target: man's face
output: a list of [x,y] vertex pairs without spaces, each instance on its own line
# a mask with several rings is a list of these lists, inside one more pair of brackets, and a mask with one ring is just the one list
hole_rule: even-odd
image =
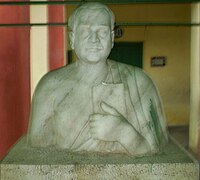
[[77,57],[78,55],[79,60],[81,60],[88,63],[97,63],[102,60],[106,60],[111,50],[113,42],[113,33],[111,30],[110,18],[108,14],[108,12],[103,9],[98,9],[100,10],[92,10],[84,11],[80,12],[78,22],[74,22],[76,23],[74,35],[74,47]]

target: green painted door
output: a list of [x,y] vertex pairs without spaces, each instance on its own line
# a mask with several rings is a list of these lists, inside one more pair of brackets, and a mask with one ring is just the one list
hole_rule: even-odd
[[143,43],[141,42],[116,42],[114,45],[114,46],[109,57],[109,59],[110,59],[124,63],[128,64],[142,68],[143,66]]

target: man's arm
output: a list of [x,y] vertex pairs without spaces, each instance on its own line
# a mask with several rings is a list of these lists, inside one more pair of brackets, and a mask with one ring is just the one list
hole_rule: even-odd
[[142,135],[146,138],[150,145],[153,153],[154,152],[159,151],[160,147],[166,144],[168,140],[168,135],[166,125],[166,120],[165,115],[161,101],[161,99],[158,91],[154,83],[150,77],[142,70],[138,68],[135,68],[135,70],[134,77],[135,75],[137,90],[138,88],[139,100],[142,108],[143,118],[146,120],[142,122],[141,127],[142,127],[141,131]]
[[53,118],[53,100],[51,94],[51,90],[48,84],[48,76],[44,76],[40,81],[36,88],[36,89],[33,96],[32,103],[29,127],[27,139],[28,143],[29,144],[34,147],[44,147],[49,145],[53,143],[53,137],[52,135],[53,131],[52,126]]

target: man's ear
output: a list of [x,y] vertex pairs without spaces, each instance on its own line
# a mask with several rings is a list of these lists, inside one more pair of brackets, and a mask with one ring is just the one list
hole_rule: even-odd
[[72,50],[74,50],[74,40],[75,36],[73,31],[70,31],[69,34],[70,45]]
[[111,35],[112,47],[113,49],[114,43],[115,33],[114,29],[111,33]]

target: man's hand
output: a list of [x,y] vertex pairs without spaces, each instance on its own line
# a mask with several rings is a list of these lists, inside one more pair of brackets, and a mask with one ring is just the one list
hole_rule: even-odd
[[106,113],[102,114],[93,114],[89,117],[90,123],[89,121],[90,128],[90,132],[93,139],[105,141],[117,141],[123,145],[129,154],[138,154],[150,152],[151,150],[149,146],[147,141],[138,133],[134,127],[130,124],[126,118],[122,115],[114,108],[102,101],[101,106],[102,110]]
[[128,127],[129,129],[131,128],[131,124],[114,108],[104,102],[102,102],[101,105],[102,110],[106,113],[102,114],[95,113],[97,114],[93,114],[89,117],[90,123],[90,131],[91,135],[94,139],[106,141],[119,141],[119,143],[122,135],[123,137],[123,133],[126,133],[126,131],[125,131]]

